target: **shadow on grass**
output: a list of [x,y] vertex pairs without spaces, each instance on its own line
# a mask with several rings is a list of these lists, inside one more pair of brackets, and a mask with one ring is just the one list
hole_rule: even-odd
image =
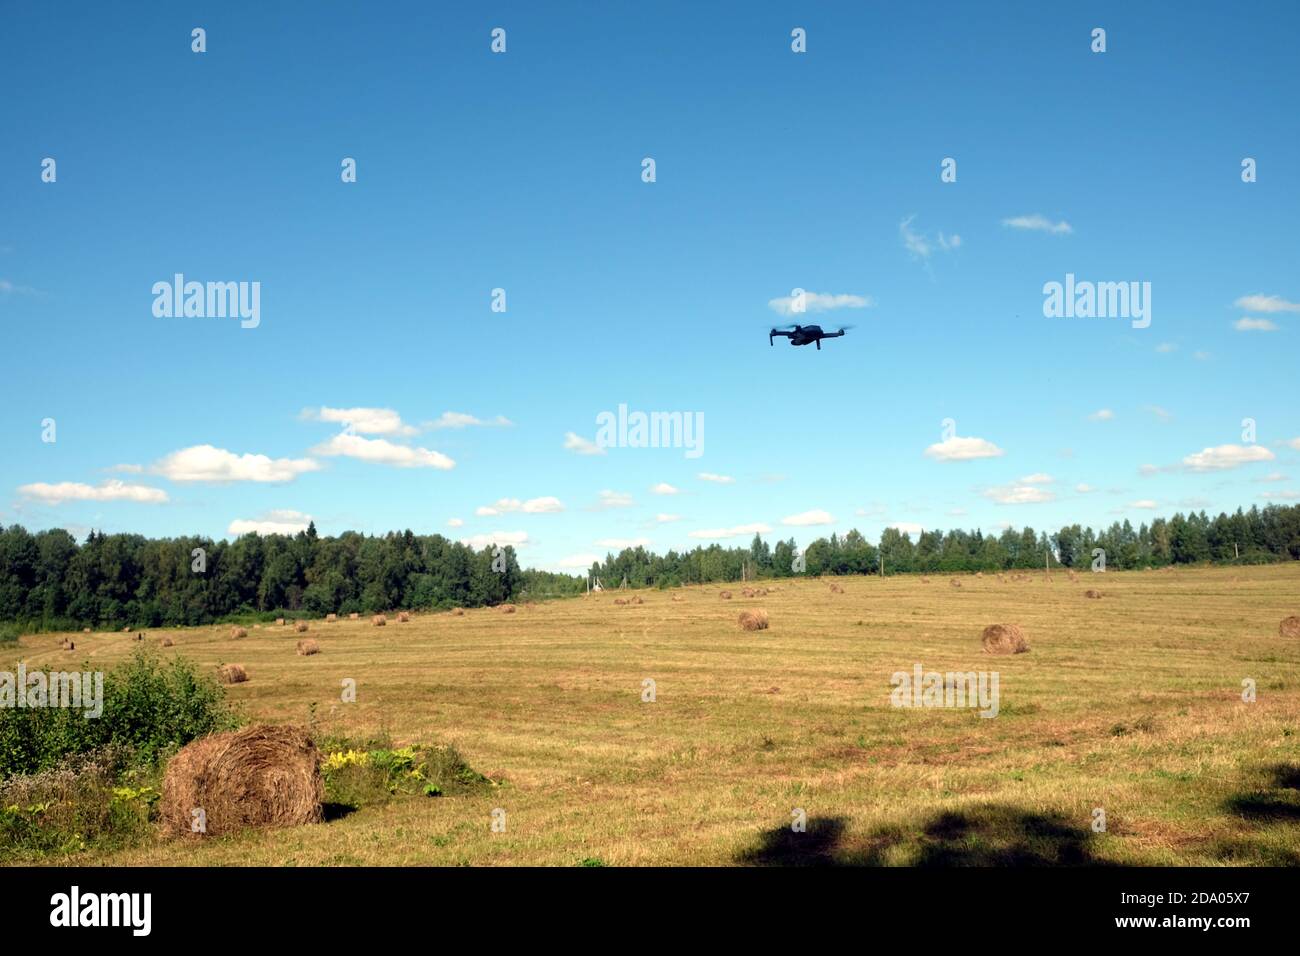
[[359,808],[350,804],[334,802],[327,802],[323,804],[323,822],[332,822],[350,815],[356,812]]
[[914,826],[893,825],[879,828],[860,838],[845,839],[846,821],[843,817],[811,818],[805,833],[794,833],[787,825],[764,831],[757,847],[736,855],[736,863],[761,866],[871,866],[904,865],[930,867],[1007,866],[1097,866],[1109,864],[1092,853],[1092,830],[1074,824],[1060,813],[1035,813],[1004,805],[993,804],[936,814]]
[[1227,812],[1253,822],[1270,823],[1284,823],[1300,821],[1300,766],[1288,764],[1278,764],[1265,769],[1272,785],[1267,788],[1254,789],[1236,794],[1225,802],[1224,808]]

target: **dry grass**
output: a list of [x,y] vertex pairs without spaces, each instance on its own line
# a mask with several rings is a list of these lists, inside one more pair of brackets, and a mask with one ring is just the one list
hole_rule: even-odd
[[[1276,783],[1300,763],[1300,643],[1279,640],[1279,620],[1297,613],[1300,565],[1168,572],[1081,572],[1082,581],[1104,583],[1105,601],[1083,601],[1077,587],[1043,586],[1040,573],[1019,581],[967,578],[961,595],[908,575],[841,579],[842,597],[817,580],[784,580],[762,603],[777,625],[753,639],[738,638],[736,612],[718,600],[716,586],[640,592],[646,603],[633,614],[603,599],[548,602],[523,617],[504,618],[489,610],[419,615],[395,642],[362,620],[331,625],[329,653],[318,664],[289,655],[275,627],[252,632],[238,652],[258,680],[227,687],[227,696],[254,721],[301,724],[312,710],[328,733],[360,738],[388,731],[396,744],[439,742],[455,745],[471,766],[507,784],[479,795],[395,801],[329,822],[212,841],[178,840],[72,859],[74,865],[571,865],[589,856],[617,865],[724,865],[756,858],[777,860],[793,807],[808,809],[810,833],[834,833],[821,844],[827,858],[907,864],[943,850],[977,862],[983,847],[1013,846],[1028,852],[1063,835],[1091,860],[1148,865],[1300,864],[1295,792]],[[917,664],[938,672],[998,670],[1001,712],[986,720],[969,710],[891,708],[891,675]],[[174,650],[207,669],[230,653],[226,627],[188,628]],[[992,621],[1016,621],[1032,641],[1033,652],[996,658],[983,654],[978,635]],[[104,669],[131,654],[135,643],[100,633],[77,637],[77,652]],[[21,638],[28,669],[67,664],[56,634]],[[357,703],[339,704],[339,678],[358,677]],[[507,808],[511,832],[491,834],[490,813]],[[1108,833],[1091,833],[1092,809],[1107,811]],[[1257,682],[1256,702],[1241,700],[1246,677]],[[655,702],[640,699],[646,678],[657,681]],[[955,818],[967,829],[946,843]]]

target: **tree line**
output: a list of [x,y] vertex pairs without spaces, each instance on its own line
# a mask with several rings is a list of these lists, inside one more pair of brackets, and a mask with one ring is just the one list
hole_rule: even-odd
[[662,587],[767,577],[922,572],[985,572],[1058,566],[1089,569],[1102,549],[1108,570],[1212,561],[1250,563],[1300,559],[1300,506],[1271,505],[1210,518],[1204,511],[1154,520],[1135,529],[1127,519],[1097,532],[1074,523],[1051,533],[1026,527],[987,535],[978,530],[923,530],[916,536],[888,527],[874,545],[856,530],[815,540],[801,551],[793,538],[770,544],[757,534],[748,548],[713,545],[659,555],[637,546],[593,563],[587,576],[521,569],[513,547],[474,549],[438,535],[417,535],[408,530],[374,537],[348,531],[336,537],[319,536],[314,524],[293,536],[248,534],[231,542],[200,537],[149,539],[139,535],[91,532],[82,544],[61,528],[32,533],[17,525],[0,528],[0,619],[32,630],[199,625],[252,615],[358,613],[482,606],[511,601],[582,593],[590,576],[599,578],[604,586]]

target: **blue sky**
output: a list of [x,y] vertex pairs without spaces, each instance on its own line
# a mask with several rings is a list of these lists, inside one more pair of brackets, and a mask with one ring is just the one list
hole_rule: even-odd
[[[140,5],[128,18],[105,7],[10,4],[0,34],[0,82],[8,93],[0,152],[0,324],[4,346],[0,523],[217,537],[310,515],[323,533],[401,529],[518,543],[524,564],[567,568],[636,540],[657,549],[749,540],[754,526],[801,541],[848,528],[1058,526],[1300,500],[1300,230],[1300,68],[1297,5],[1103,4],[916,5],[904,11],[858,3],[678,4]],[[594,442],[598,413],[629,409],[703,414],[703,455],[666,448],[566,449],[567,434]],[[181,272],[190,280],[260,282],[260,325],[222,318],[154,317],[152,286]],[[1119,318],[1044,318],[1043,286],[1073,273],[1082,281],[1151,283],[1151,326]],[[805,321],[856,327],[819,351],[766,342],[780,300],[796,288],[870,304],[810,314]],[[191,52],[192,28],[207,29],[207,53]],[[357,160],[357,182],[340,182],[342,158]],[[1106,53],[1090,51],[1092,28],[1106,28]],[[807,53],[791,52],[793,28],[807,30]],[[1242,183],[1242,158],[1257,160],[1257,182]],[[957,160],[957,182],[940,182],[945,157]],[[490,52],[495,27],[506,29],[506,53]],[[56,159],[57,181],[41,182],[43,158]],[[505,288],[507,312],[491,311],[492,289]],[[642,158],[655,159],[656,182],[642,182]]]

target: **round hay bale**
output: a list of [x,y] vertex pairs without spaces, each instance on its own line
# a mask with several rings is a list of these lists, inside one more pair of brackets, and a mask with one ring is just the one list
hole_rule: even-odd
[[248,632],[245,628],[237,626],[232,627],[230,635],[231,639],[241,639],[247,637]]
[[359,612],[352,612],[348,615],[350,620],[359,620]]
[[642,605],[644,603],[643,599],[639,596],[633,596],[629,601],[630,604],[638,605]]
[[516,613],[516,607],[512,604],[502,604],[501,607],[501,613],[507,614],[511,614]]
[[670,598],[672,602],[676,603],[684,601],[683,597],[679,595],[674,595]]
[[411,619],[410,613],[405,611],[400,611],[397,616],[397,622],[402,623],[409,622]]
[[304,621],[300,620],[295,623],[295,631],[298,633],[304,633],[308,631],[309,625]]
[[282,617],[276,619],[275,624],[282,626],[286,624],[286,619]]
[[742,629],[749,631],[763,630],[769,628],[769,617],[767,611],[760,609],[742,611],[739,616],[739,623]]
[[732,600],[732,595],[730,591],[724,591],[726,590],[720,592],[720,598],[724,600]]
[[950,585],[955,588],[961,588],[962,586],[961,582],[955,578],[951,578],[950,581]]
[[296,648],[296,653],[301,656],[308,656],[320,653],[320,648],[318,642],[313,639],[302,639],[297,641]]
[[930,582],[929,578],[924,576],[921,579],[921,583],[925,584],[929,584]]
[[131,629],[129,628],[131,627],[123,627],[121,630],[122,633],[129,633]]
[[829,586],[832,593],[844,593],[843,588],[836,583],[831,582]]
[[219,669],[218,675],[221,682],[227,684],[232,684],[244,682],[248,681],[248,675],[243,665],[239,664],[224,664]]
[[1300,616],[1292,615],[1283,619],[1279,625],[1279,636],[1285,638],[1300,638]]
[[173,639],[165,635],[160,641],[160,646],[165,647],[170,647],[175,645]]
[[997,655],[1007,655],[1023,653],[1030,650],[1022,630],[1015,624],[993,624],[984,629],[981,636],[981,640],[984,652]]
[[464,608],[460,607],[455,607],[452,611],[453,616],[463,616],[465,613]]
[[372,617],[372,625],[378,627],[386,626],[387,620],[386,616],[383,614],[377,614]]
[[91,633],[91,629],[88,627],[84,628],[82,632],[87,634]]
[[337,622],[337,614],[333,613],[328,613],[325,618],[326,622]]
[[619,606],[625,605],[629,602],[622,598],[616,597],[613,603]]
[[275,828],[321,822],[323,813],[324,784],[320,773],[320,754],[304,729],[298,727],[261,725],[203,738],[182,748],[168,764],[163,781],[160,811],[165,831],[173,835],[193,835],[194,810],[202,809],[206,836],[220,836],[251,828]]
[[1099,599],[1102,597],[1102,593],[1094,589],[1089,589],[1084,592],[1085,598],[1092,599]]

